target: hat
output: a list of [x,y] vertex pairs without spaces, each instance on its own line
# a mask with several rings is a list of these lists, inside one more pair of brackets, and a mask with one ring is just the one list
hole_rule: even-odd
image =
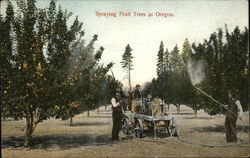
[[235,90],[229,90],[228,93],[231,93],[232,97],[237,97],[237,92],[239,91]]
[[152,98],[152,96],[151,95],[147,95],[147,98]]

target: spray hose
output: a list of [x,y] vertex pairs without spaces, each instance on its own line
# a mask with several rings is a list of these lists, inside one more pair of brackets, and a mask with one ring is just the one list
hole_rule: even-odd
[[219,102],[203,91],[197,87],[193,85],[194,87],[195,88],[201,92],[203,94],[212,100],[216,103],[220,105],[220,106],[224,108],[232,114],[237,117],[238,117],[235,113],[228,109],[227,107],[223,106],[223,104]]
[[[176,136],[178,140],[182,143],[193,145],[195,145],[199,146],[212,148],[217,147],[217,148],[221,147],[223,148],[227,147],[236,146],[245,147],[250,145],[249,143],[243,141],[243,139],[237,138],[237,143],[229,144],[217,144],[219,145],[211,144],[195,143],[194,143],[190,141],[185,140],[180,134],[178,130],[178,127],[175,120],[175,128],[177,129],[177,133]],[[165,142],[159,141],[158,137],[157,140],[147,140],[141,139],[134,137],[137,141],[149,142],[153,142],[158,143],[165,144]]]
[[[211,144],[195,143],[185,140],[180,134],[179,129],[178,131],[178,126],[175,120],[175,127],[177,130],[177,139],[181,142],[187,144],[196,145],[200,146],[213,148],[214,147],[226,147],[235,146],[237,145],[241,147],[249,146],[249,143],[243,142],[243,139],[237,138],[237,143],[231,144],[225,144],[217,145]],[[244,145],[245,144],[247,145]]]
[[[226,147],[235,146],[237,145],[241,147],[249,146],[249,144],[245,142],[242,141],[244,140],[237,138],[237,141],[238,139],[237,143],[231,144],[223,144],[219,145],[209,144],[195,143],[187,141],[184,139],[179,135],[177,135],[178,140],[183,143],[187,144],[196,145],[200,146],[213,148],[214,147]],[[248,144],[246,145],[243,144]]]

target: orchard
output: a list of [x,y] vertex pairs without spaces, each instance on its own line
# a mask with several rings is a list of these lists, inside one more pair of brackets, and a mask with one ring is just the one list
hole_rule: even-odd
[[[13,8],[12,2],[8,2],[5,17],[0,16],[1,50],[0,48],[2,66],[1,71],[2,91],[3,93],[1,111],[2,109],[2,117],[12,117],[16,120],[21,119],[26,119],[26,126],[24,142],[24,146],[28,146],[38,123],[53,117],[60,119],[71,119],[76,115],[84,111],[93,109],[102,104],[107,103],[107,99],[114,93],[110,88],[109,83],[119,83],[107,74],[113,63],[107,65],[99,64],[104,48],[100,47],[96,52],[94,45],[99,35],[94,35],[91,41],[85,46],[84,33],[81,23],[76,16],[71,25],[68,25],[69,19],[73,17],[71,12],[63,11],[62,8],[57,6],[54,0],[51,1],[48,8],[37,8],[35,0],[25,1],[17,0],[17,8]],[[106,94],[101,100],[95,99],[100,97],[100,93]],[[109,93],[102,93],[105,89]],[[14,11],[18,8],[18,12]]]

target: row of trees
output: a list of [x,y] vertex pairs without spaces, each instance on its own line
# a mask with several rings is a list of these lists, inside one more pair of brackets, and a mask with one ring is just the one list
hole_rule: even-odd
[[242,31],[237,27],[230,33],[227,28],[225,25],[225,32],[222,28],[211,34],[208,40],[206,39],[201,43],[193,43],[191,45],[187,38],[183,44],[181,52],[176,44],[173,50],[169,52],[167,48],[165,50],[163,42],[161,42],[157,56],[158,56],[157,71],[157,78],[155,78],[150,82],[146,83],[143,91],[143,95],[152,94],[153,97],[157,96],[163,99],[167,103],[176,105],[179,111],[180,104],[184,104],[190,107],[195,111],[195,117],[198,109],[203,109],[211,115],[224,112],[216,103],[215,103],[195,89],[191,83],[187,68],[190,61],[194,62],[194,63],[202,61],[206,66],[204,72],[206,77],[202,82],[197,85],[200,88],[216,99],[223,103],[227,103],[227,91],[230,90],[236,91],[245,111],[248,106],[248,68],[249,64],[248,57],[248,29],[246,28]]
[[9,1],[6,10],[5,18],[0,14],[0,44],[1,66],[1,89],[2,93],[1,108],[1,113],[3,117],[14,117],[16,120],[26,118],[26,128],[24,140],[24,145],[29,146],[32,135],[36,128],[38,123],[51,117],[66,119],[72,118],[76,115],[84,111],[96,108],[100,105],[108,103],[116,88],[122,86],[120,82],[115,79],[107,73],[113,65],[113,63],[105,65],[99,63],[104,50],[101,46],[96,52],[94,46],[98,36],[94,35],[91,41],[87,45],[83,38],[84,32],[82,29],[82,23],[78,21],[77,16],[70,26],[69,19],[73,14],[62,10],[60,6],[57,8],[54,0],[51,1],[49,7],[44,9],[36,7],[35,0],[27,0],[29,1],[17,0],[17,9],[14,10],[13,5]]

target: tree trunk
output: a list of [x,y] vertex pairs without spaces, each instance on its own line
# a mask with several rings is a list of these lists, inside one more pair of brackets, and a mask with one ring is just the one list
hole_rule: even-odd
[[90,116],[90,112],[88,108],[87,115],[88,118]]
[[178,104],[176,105],[177,109],[177,112],[179,115],[180,111],[180,104]]
[[1,113],[2,112],[1,118],[5,121],[6,119],[6,114],[4,113],[6,113],[3,107],[2,107],[1,111],[2,109]]
[[30,127],[28,128],[27,128],[25,133],[24,140],[24,147],[26,147],[30,145],[30,143],[32,136],[32,128]]
[[105,105],[105,112],[107,109],[107,105]]
[[131,93],[131,82],[130,69],[130,63],[129,66],[129,70],[128,68],[129,78],[129,90]]
[[31,107],[26,107],[28,112],[26,114],[26,129],[24,139],[24,147],[25,147],[29,146],[32,138],[32,135],[36,128],[38,123],[39,123],[40,113],[38,106],[35,111],[35,114],[33,114],[33,109],[32,111]]
[[70,117],[70,125],[74,124],[73,123],[73,117]]
[[26,129],[24,139],[24,147],[25,147],[29,146],[31,141],[33,130],[33,120],[32,116],[26,116]]
[[192,109],[194,110],[194,115],[196,119],[197,117],[197,109]]
[[171,112],[170,104],[168,104],[168,114],[171,115],[172,115],[172,110]]
[[18,121],[18,118],[16,117],[14,117],[14,121]]
[[99,107],[97,107],[97,114],[99,114]]

